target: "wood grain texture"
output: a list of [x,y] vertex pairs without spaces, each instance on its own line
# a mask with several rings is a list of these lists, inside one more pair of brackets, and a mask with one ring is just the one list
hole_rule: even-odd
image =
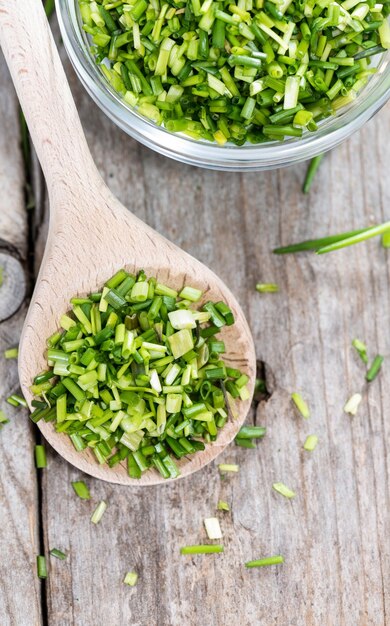
[[[49,626],[379,626],[390,625],[390,555],[389,434],[390,344],[389,252],[382,249],[378,240],[319,258],[309,254],[279,258],[270,253],[275,246],[390,219],[390,189],[388,183],[390,108],[385,108],[365,129],[325,158],[309,196],[300,193],[306,165],[264,174],[226,174],[199,170],[171,162],[143,148],[120,132],[93,106],[66,62],[66,68],[94,160],[114,194],[142,220],[206,263],[226,281],[247,311],[256,343],[257,357],[265,362],[271,399],[258,406],[256,421],[269,429],[266,438],[252,451],[229,446],[221,459],[240,463],[240,474],[221,479],[214,464],[176,484],[143,489],[109,485],[84,476],[51,451],[43,485],[43,518],[46,550],[55,546],[70,553],[66,561],[51,560],[47,591]],[[202,519],[213,514],[218,499],[229,501],[232,513],[219,513],[226,552],[215,556],[180,557],[179,546],[206,541]],[[349,344],[355,336],[367,342],[371,357],[378,351],[386,356],[379,378],[369,386],[364,383],[364,368]],[[282,566],[246,572],[242,564],[248,559],[281,553],[287,559]],[[292,391],[300,391],[311,405],[312,419],[306,422],[293,411],[289,396]],[[93,500],[85,503],[75,497],[69,482],[84,478],[90,487]],[[344,400],[359,390],[364,398],[356,417],[343,414]],[[273,481],[283,481],[297,491],[296,499],[289,502],[271,490]],[[89,517],[100,498],[107,500],[107,510],[99,526],[91,525]],[[278,281],[281,293],[260,295],[253,290],[255,282]],[[136,569],[141,577],[134,590],[120,584],[126,571]],[[308,433],[316,433],[321,440],[312,455],[301,450]]]
[[[211,270],[150,228],[123,206],[105,185],[92,160],[40,0],[33,1],[29,14],[22,7],[9,0],[0,0],[0,39],[11,73],[47,183],[51,209],[51,214],[47,245],[20,342],[19,376],[24,395],[29,402],[33,398],[29,389],[33,377],[45,368],[46,337],[58,329],[59,316],[68,309],[70,297],[98,290],[121,266],[133,272],[143,268],[147,274],[180,291],[186,283],[203,290],[203,300],[226,301],[234,312],[235,324],[222,330],[221,338],[225,341],[228,355],[227,362],[249,375],[248,391],[252,396],[255,371],[255,355],[253,341],[242,310],[230,291]],[[165,481],[155,469],[146,472],[138,482],[129,477],[125,462],[113,468],[98,464],[91,449],[77,452],[68,436],[56,432],[52,424],[41,421],[38,425],[45,437],[55,449],[78,468],[102,479],[121,484],[156,484]],[[216,442],[197,454],[179,461],[181,477],[187,476],[217,457],[235,436],[248,412],[251,403],[247,400],[239,403],[237,419],[228,422]]]
[[[34,437],[24,409],[15,409],[6,403],[6,398],[19,389],[16,360],[6,361],[3,356],[4,350],[17,345],[26,311],[25,304],[9,318],[24,297],[24,276],[22,267],[13,254],[25,261],[27,252],[27,217],[24,205],[23,189],[24,175],[19,144],[20,138],[19,131],[17,102],[3,57],[0,51],[0,237],[3,241],[0,256],[0,264],[4,269],[4,281],[0,289],[0,310],[8,319],[0,324],[0,407],[11,421],[0,431],[0,453],[1,461],[0,484],[0,551],[3,570],[0,593],[0,621],[3,626],[36,626],[41,623],[40,585],[36,576],[35,561],[39,548],[39,532],[37,482],[33,458]],[[7,311],[1,307],[7,302]]]

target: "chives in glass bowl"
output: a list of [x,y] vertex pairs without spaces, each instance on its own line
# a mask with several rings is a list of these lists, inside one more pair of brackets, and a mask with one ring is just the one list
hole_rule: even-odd
[[[145,145],[164,155],[189,164],[213,169],[242,171],[272,169],[308,159],[337,145],[357,130],[385,104],[390,96],[390,28],[388,20],[375,20],[375,15],[388,16],[389,3],[378,4],[349,0],[339,3],[327,1],[243,0],[221,2],[192,0],[167,3],[160,0],[102,1],[56,0],[58,18],[65,48],[82,83],[96,103],[120,128]],[[185,18],[193,30],[187,33]],[[359,65],[358,79],[355,81],[357,61]],[[163,20],[151,19],[152,13]]]

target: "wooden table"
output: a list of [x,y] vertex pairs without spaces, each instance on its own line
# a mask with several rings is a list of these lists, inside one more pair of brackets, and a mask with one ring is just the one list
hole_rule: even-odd
[[[48,449],[48,469],[35,470],[32,450],[39,437],[24,410],[13,410],[4,399],[18,388],[16,362],[1,359],[0,402],[11,421],[0,432],[1,463],[0,486],[0,551],[2,558],[0,617],[1,626],[274,626],[382,626],[390,623],[390,513],[389,490],[390,430],[389,412],[390,362],[390,253],[376,240],[322,257],[311,254],[277,257],[271,253],[274,246],[390,220],[390,107],[385,108],[364,129],[326,157],[309,196],[300,192],[306,164],[267,173],[230,174],[206,171],[173,162],[141,146],[117,129],[93,104],[62,54],[90,147],[99,168],[114,193],[144,221],[214,269],[242,301],[254,335],[260,367],[264,369],[270,398],[258,403],[249,419],[267,427],[267,437],[253,451],[230,446],[220,461],[239,463],[240,473],[221,479],[215,463],[183,481],[165,486],[133,489],[105,484],[81,474]],[[42,177],[34,159],[34,207],[26,210],[17,103],[3,59],[0,63],[0,234],[2,253],[21,256],[29,279],[23,305],[0,325],[0,351],[17,344],[30,293],[42,253],[47,223],[47,204]],[[231,513],[219,513],[225,545],[224,555],[180,557],[179,546],[205,541],[203,518],[214,515],[219,498],[230,502]],[[386,357],[380,376],[367,386],[364,368],[350,344],[355,336],[367,342],[371,358],[379,351]],[[36,576],[35,556],[55,547],[69,553],[66,562],[50,558],[48,580],[42,584]],[[246,571],[245,560],[283,553],[284,565]],[[312,418],[306,422],[293,411],[289,394],[299,390],[310,403]],[[70,482],[85,478],[92,492],[92,501],[81,501],[74,495]],[[346,399],[357,391],[364,397],[355,418],[342,412]],[[298,492],[291,502],[273,492],[271,484],[282,480]],[[100,499],[107,500],[107,511],[99,525],[90,524],[90,514]],[[258,294],[254,288],[256,281],[279,283],[280,294]],[[319,445],[312,454],[301,448],[310,432],[319,435]],[[139,572],[138,587],[130,588],[121,583],[128,570]]]

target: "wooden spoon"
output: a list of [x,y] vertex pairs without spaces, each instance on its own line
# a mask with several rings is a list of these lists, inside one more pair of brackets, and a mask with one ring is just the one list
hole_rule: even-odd
[[[46,338],[58,328],[59,317],[68,309],[70,297],[99,289],[109,277],[122,267],[132,271],[144,269],[146,273],[177,289],[186,284],[202,289],[206,299],[226,301],[235,313],[236,325],[224,329],[222,336],[227,346],[227,361],[250,376],[250,391],[252,396],[255,377],[255,353],[252,337],[241,308],[225,284],[208,268],[154,231],[122,206],[104,183],[92,159],[58,53],[40,0],[31,0],[27,3],[13,0],[0,0],[0,42],[10,70],[46,180],[51,210],[49,233],[44,257],[20,342],[19,373],[23,393],[30,404],[32,397],[29,388],[35,375],[45,368]],[[91,451],[77,452],[66,435],[56,433],[51,423],[40,421],[38,425],[47,440],[65,459],[88,474],[114,483],[143,485],[167,482],[154,470],[147,471],[140,480],[130,479],[124,466],[109,467],[97,463]],[[249,400],[238,404],[239,417],[223,428],[216,442],[179,463],[182,476],[189,475],[217,457],[232,440],[246,417],[250,404]]]

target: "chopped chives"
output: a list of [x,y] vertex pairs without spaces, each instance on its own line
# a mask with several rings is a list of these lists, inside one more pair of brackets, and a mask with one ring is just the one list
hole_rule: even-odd
[[45,447],[42,445],[35,445],[35,464],[37,468],[45,468],[47,467],[47,463]]
[[287,487],[284,483],[278,482],[273,484],[272,486],[275,491],[279,493],[283,496],[289,499],[294,498],[296,494],[294,491]]
[[352,415],[356,415],[358,407],[362,399],[362,398],[361,394],[357,393],[355,393],[349,398],[344,407],[344,411],[349,414]]
[[272,565],[279,564],[284,562],[284,558],[280,555],[276,555],[276,556],[269,557],[261,559],[249,561],[245,563],[245,567],[250,568],[260,567]]
[[63,552],[60,550],[56,548],[54,548],[50,550],[50,555],[51,555],[60,560],[65,560],[67,557],[67,555]]
[[313,451],[317,445],[318,443],[318,437],[315,435],[308,435],[303,446],[306,451]]
[[[135,0],[128,4],[121,2],[97,3],[93,0],[78,0],[81,22],[89,37],[95,59],[107,81],[129,107],[171,132],[180,132],[192,139],[206,140],[223,146],[226,142],[240,146],[246,142],[258,144],[268,140],[282,140],[287,137],[300,137],[304,133],[315,132],[319,121],[333,114],[353,100],[372,74],[363,61],[375,54],[383,54],[390,46],[390,29],[387,17],[387,5],[356,3],[302,2],[298,0],[220,3],[209,0],[192,0],[188,3],[150,3],[145,0]],[[114,280],[106,282],[108,290],[117,290],[128,274],[118,273]]]
[[222,533],[219,522],[218,518],[213,517],[211,518],[205,518],[204,521],[205,528],[208,538],[211,540],[221,539],[222,537]]
[[368,363],[367,348],[365,344],[358,339],[354,339],[352,342],[353,347],[355,348],[358,354],[362,361],[366,364]]
[[123,583],[127,585],[132,587],[136,585],[138,580],[138,574],[135,572],[129,572],[127,573],[126,573]]
[[279,291],[279,287],[277,284],[273,283],[257,283],[256,286],[256,290],[261,293],[274,293]]
[[17,347],[15,348],[11,348],[4,351],[4,357],[7,359],[13,359],[18,357],[18,349]]
[[264,436],[266,432],[266,428],[265,427],[255,426],[243,426],[240,430],[237,435],[237,438],[243,439],[247,439],[260,438]]
[[45,556],[41,555],[37,555],[37,573],[38,577],[42,579],[46,579],[48,575]]
[[295,405],[302,417],[306,419],[310,418],[310,411],[308,406],[306,402],[299,393],[292,393],[291,397]]
[[9,420],[7,419],[3,410],[0,410],[0,430],[5,424],[9,423]]
[[210,545],[197,545],[185,546],[180,549],[180,553],[183,555],[206,554],[220,553],[224,552],[224,546],[216,544]]
[[[140,271],[136,277],[122,269],[104,284],[103,290],[82,298],[71,298],[72,309],[59,319],[64,331],[47,350],[48,368],[36,376],[30,390],[41,399],[33,401],[34,411],[31,418],[35,423],[42,419],[52,422],[56,431],[66,433],[78,453],[90,448],[98,463],[112,467],[122,462],[131,478],[138,479],[151,468],[165,478],[175,479],[181,474],[176,460],[204,449],[204,442],[214,441],[225,424],[229,413],[234,413],[231,396],[243,400],[249,399],[248,376],[239,370],[228,368],[221,357],[226,351],[225,343],[216,336],[222,327],[234,324],[234,314],[225,302],[206,302],[196,311],[194,303],[201,299],[202,291],[185,286],[179,292]],[[164,444],[161,450],[155,450],[159,443]]]
[[230,472],[235,472],[233,473],[239,472],[239,466],[236,464],[222,464],[218,465],[219,470],[221,473]]
[[107,507],[107,506],[104,500],[100,501],[93,513],[91,517],[91,522],[95,524],[99,523]]
[[71,483],[76,495],[82,499],[90,499],[90,493],[88,488],[84,481],[76,481]]
[[371,382],[375,379],[379,372],[382,365],[382,363],[384,359],[384,357],[380,355],[376,355],[370,367],[367,372],[366,377],[367,382]]
[[6,400],[9,404],[15,407],[22,406],[26,408],[27,408],[27,403],[25,399],[21,396],[17,394],[11,394]]
[[217,504],[217,510],[226,511],[230,511],[230,509],[229,505],[226,501],[220,500],[219,500]]

